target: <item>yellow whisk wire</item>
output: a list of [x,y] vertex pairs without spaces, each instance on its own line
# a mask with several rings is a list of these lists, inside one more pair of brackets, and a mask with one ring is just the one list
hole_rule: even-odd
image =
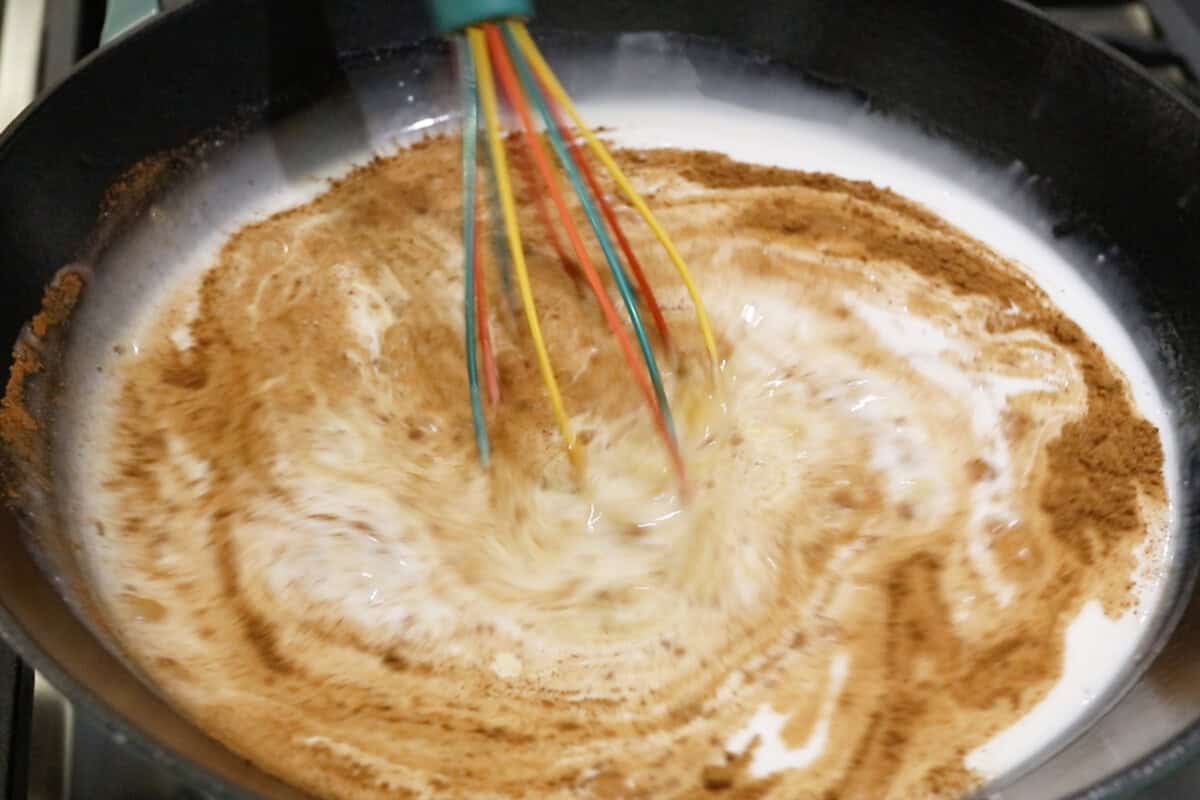
[[515,36],[518,45],[544,85],[548,88],[555,100],[568,114],[577,130],[582,134],[590,149],[606,168],[627,198],[652,230],[670,258],[686,288],[694,305],[706,348],[715,368],[720,363],[714,335],[702,300],[688,268],[668,235],[602,143],[585,123],[566,92],[541,54],[524,24],[518,21],[510,21],[506,23]]
[[570,425],[539,323],[522,245],[504,146],[501,137],[497,102],[489,56],[483,31],[472,25],[466,32],[477,70],[481,103],[507,240],[529,331],[535,350],[540,373],[546,388],[556,421],[573,464],[577,470],[583,470],[582,454]]

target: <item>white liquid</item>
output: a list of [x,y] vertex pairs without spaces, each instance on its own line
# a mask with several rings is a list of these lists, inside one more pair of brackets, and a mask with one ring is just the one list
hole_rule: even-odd
[[[665,99],[594,98],[580,105],[590,123],[610,128],[608,135],[622,146],[714,149],[743,161],[832,173],[881,185],[918,202],[1023,267],[1059,307],[1083,327],[1127,377],[1140,412],[1162,432],[1169,489],[1174,494],[1177,457],[1167,409],[1123,325],[1041,231],[1021,220],[1032,218],[1031,207],[1011,192],[1012,175],[991,175],[942,144],[834,101],[805,95],[801,116],[761,113],[688,92]],[[966,757],[966,766],[990,778],[1027,762],[1097,709],[1156,621],[1155,611],[1163,590],[1170,539],[1165,534],[1155,539],[1160,551],[1146,554],[1135,585],[1136,606],[1119,620],[1107,619],[1094,604],[1085,607],[1067,631],[1063,674],[1054,689],[1023,719]],[[296,205],[323,191],[323,182],[286,176],[269,143],[260,138],[238,146],[233,163],[254,161],[267,176],[253,192],[235,185],[233,202],[225,201],[235,180],[227,172],[204,179],[194,188],[190,219],[168,213],[166,223],[157,229],[153,222],[119,254],[129,262],[127,269],[142,277],[130,302],[147,316],[156,313],[155,303],[140,302],[208,266],[226,237],[250,220]],[[728,750],[742,753],[755,735],[761,738],[750,768],[756,777],[803,766],[819,758],[825,745],[820,721],[802,747],[789,749],[779,735],[787,720],[764,706],[726,740]],[[418,136],[446,120],[441,114],[419,119],[399,114],[367,119],[370,146],[381,153],[392,149],[394,142]],[[209,232],[186,248],[188,255],[174,270],[155,273],[153,253],[190,225]],[[84,313],[109,332],[96,338],[101,348],[142,326],[145,320],[93,308]],[[73,390],[82,394],[105,384],[92,376],[91,364],[103,362],[105,356],[82,346],[72,356],[77,374],[90,376]],[[910,328],[903,333],[912,343],[911,357],[937,344],[936,333]],[[836,659],[831,667],[828,696],[835,699],[852,666]],[[313,179],[343,173],[350,163],[336,159],[313,169]],[[491,668],[498,674],[514,673],[521,666],[499,657]],[[999,598],[1012,589],[998,581],[988,588]],[[982,430],[996,422],[983,415],[973,422]],[[973,553],[987,574],[985,547]],[[805,93],[789,88],[792,98]]]
[[[594,102],[581,109],[590,124],[613,128],[612,141],[625,146],[716,150],[742,161],[835,174],[874,183],[920,203],[1023,268],[1067,315],[1078,323],[1127,377],[1139,411],[1162,432],[1168,488],[1174,494],[1177,457],[1168,410],[1128,333],[1114,313],[1045,238],[981,195],[955,182],[954,173],[971,176],[979,184],[977,168],[947,149],[940,152],[924,137],[865,115],[851,128],[750,111],[705,98],[670,102]],[[1156,538],[1160,551],[1149,555],[1135,582],[1136,606],[1119,619],[1108,619],[1095,603],[1084,607],[1067,632],[1062,676],[1051,692],[1017,723],[968,755],[965,766],[993,779],[1032,758],[1096,709],[1107,688],[1119,679],[1156,621],[1154,612],[1164,591],[1164,563],[1173,543],[1166,534]],[[734,753],[744,750],[750,730],[768,743],[778,739],[781,724],[768,712],[753,717],[745,731],[732,735],[726,744]],[[790,768],[799,757],[781,744],[757,749],[752,769],[757,776]],[[912,341],[914,354],[938,343],[911,326],[903,334]],[[940,162],[932,165],[912,158],[911,152],[923,150]],[[1174,502],[1170,527],[1174,529]],[[994,587],[1002,595],[1007,587]]]

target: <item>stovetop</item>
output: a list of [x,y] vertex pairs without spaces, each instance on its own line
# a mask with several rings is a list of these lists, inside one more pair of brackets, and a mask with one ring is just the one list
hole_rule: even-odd
[[[23,663],[0,640],[0,800],[205,800],[193,790],[179,785],[155,766],[143,760],[82,714],[78,714],[57,690]],[[0,129],[4,126],[41,90],[58,82],[79,59],[98,46],[104,11],[104,0],[0,0]],[[1103,41],[1139,62],[1157,78],[1200,104],[1200,0],[1143,0],[1132,2],[1034,2],[1058,21]],[[1200,767],[1200,763],[1171,775],[1143,795],[1144,800],[1191,800],[1200,796]],[[162,0],[166,7],[179,5],[188,0]]]

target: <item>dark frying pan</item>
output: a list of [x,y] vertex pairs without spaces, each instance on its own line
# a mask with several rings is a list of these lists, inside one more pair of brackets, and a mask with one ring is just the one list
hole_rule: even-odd
[[[1136,790],[1200,752],[1200,604],[1191,591],[1200,557],[1196,437],[1200,420],[1200,225],[1200,114],[1126,61],[1067,32],[1027,8],[1002,0],[763,0],[750,6],[711,0],[591,0],[585,3],[545,2],[537,26],[583,32],[602,42],[606,34],[625,31],[671,31],[716,39],[791,66],[813,79],[859,92],[876,108],[931,130],[997,163],[1023,162],[1063,244],[1109,255],[1091,262],[1084,277],[1115,302],[1171,408],[1182,470],[1178,596],[1156,639],[1142,656],[1140,677],[1090,730],[1010,783],[987,788],[989,797],[1119,797]],[[381,60],[412,58],[429,34],[419,3],[408,0],[196,0],[105,47],[14,124],[0,142],[0,341],[14,342],[58,267],[73,262],[93,263],[153,195],[156,182],[200,164],[214,139],[236,138],[345,90],[358,70]],[[103,645],[73,586],[68,549],[20,512],[0,511],[0,634],[90,716],[198,789],[219,796],[296,796],[294,792],[213,742],[161,702]],[[167,166],[145,180],[117,182],[140,161],[164,154],[153,163]]]

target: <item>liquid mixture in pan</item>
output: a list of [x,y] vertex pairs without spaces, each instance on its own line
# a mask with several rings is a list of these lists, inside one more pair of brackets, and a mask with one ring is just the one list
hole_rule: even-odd
[[88,548],[105,607],[127,653],[169,699],[229,747],[306,790],[328,797],[774,797],[880,798],[955,797],[1016,764],[993,744],[1017,734],[1026,753],[1058,736],[1074,717],[1030,725],[1031,713],[1075,679],[1064,670],[1068,626],[1142,616],[1162,574],[1169,505],[1162,441],[1106,353],[1021,270],[919,206],[867,183],[738,162],[708,151],[626,149],[617,155],[682,250],[702,289],[725,366],[716,396],[689,300],[660,250],[629,208],[618,208],[666,311],[679,352],[662,362],[694,494],[683,502],[651,420],[591,297],[563,271],[528,202],[521,205],[537,299],[568,409],[587,446],[587,484],[572,477],[520,318],[491,274],[489,311],[502,382],[502,403],[488,411],[494,460],[482,469],[473,439],[462,348],[459,142],[435,137],[351,171],[316,200],[242,228],[202,274],[181,277],[110,353],[101,407],[88,426],[84,476]]

